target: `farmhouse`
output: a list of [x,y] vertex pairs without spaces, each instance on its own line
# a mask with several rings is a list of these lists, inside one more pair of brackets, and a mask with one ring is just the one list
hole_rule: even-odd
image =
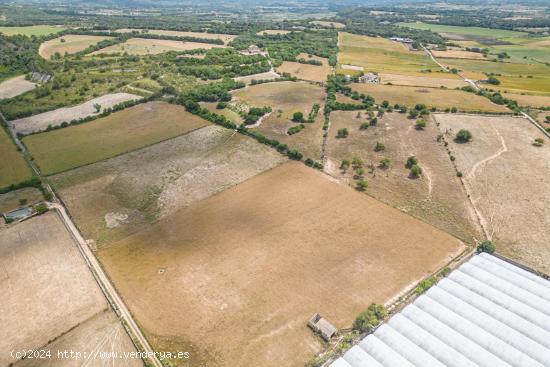
[[308,323],[308,326],[316,332],[320,334],[325,341],[329,341],[333,335],[337,333],[337,328],[335,327],[318,313],[315,313]]
[[413,40],[409,38],[394,37],[396,36],[390,38],[390,40],[397,42],[398,42],[410,44],[414,43],[414,40]]
[[242,51],[241,54],[250,56],[257,55],[261,55],[265,57],[267,56],[267,52],[263,51],[256,45],[250,45],[247,49],[246,51]]
[[410,304],[330,365],[331,367],[392,366],[424,367],[429,366],[447,367],[460,366],[547,366],[550,354],[550,331],[549,327],[550,293],[550,281],[492,255],[483,254],[475,256]]
[[378,84],[380,81],[380,79],[378,75],[373,73],[368,73],[364,75],[359,77],[359,81],[360,83],[371,84]]

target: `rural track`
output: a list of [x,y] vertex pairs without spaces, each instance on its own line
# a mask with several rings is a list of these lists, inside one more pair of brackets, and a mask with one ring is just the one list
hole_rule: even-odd
[[[45,188],[52,196],[52,202],[47,203],[49,209],[56,210],[65,226],[75,240],[78,248],[85,260],[97,283],[115,312],[119,317],[134,343],[138,342],[141,347],[137,350],[145,353],[149,362],[155,367],[162,367],[164,366],[142,332],[122,299],[101,266],[99,262],[80,233],[67,211],[47,181],[42,176],[37,166],[28,158],[28,162],[34,172],[40,177]],[[24,155],[28,154],[27,148],[23,145],[13,130],[8,128],[16,144],[21,150]],[[0,111],[0,118],[7,122],[2,113]]]

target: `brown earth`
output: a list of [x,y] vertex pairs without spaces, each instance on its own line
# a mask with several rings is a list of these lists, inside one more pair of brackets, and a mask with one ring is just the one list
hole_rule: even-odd
[[460,241],[441,231],[334,181],[327,176],[300,163],[293,162],[278,167],[210,198],[197,202],[111,246],[100,249],[99,256],[138,321],[152,339],[156,349],[193,350],[191,361],[179,365],[200,366],[301,366],[321,350],[321,343],[305,325],[314,312],[319,312],[338,327],[349,327],[356,316],[372,302],[386,303],[418,280],[441,267],[464,248]]
[[303,64],[302,63],[285,61],[277,69],[278,74],[287,73],[300,79],[309,81],[322,82],[326,81],[327,77],[331,70],[329,64],[325,63],[321,66],[317,65]]
[[390,83],[394,85],[410,86],[429,87],[438,88],[442,86],[451,89],[468,85],[463,80],[456,76],[451,76],[454,74],[444,74],[438,73],[439,77],[429,76],[408,75],[400,74],[381,73],[379,74],[382,85]]
[[[355,186],[354,174],[351,168],[345,173],[339,168],[342,160],[358,157],[364,160],[365,178],[369,183],[368,194],[388,204],[408,213],[471,243],[474,238],[480,239],[479,225],[455,170],[442,142],[437,142],[438,130],[433,121],[429,120],[425,129],[421,131],[414,128],[415,120],[410,120],[403,114],[395,113],[385,114],[376,127],[370,127],[366,130],[361,130],[360,126],[367,121],[365,112],[361,112],[361,117],[357,117],[358,112],[350,111],[331,112],[330,119],[331,123],[326,151],[327,157],[326,171],[333,176]],[[424,172],[419,179],[409,179],[409,170],[405,167],[406,159],[412,155],[416,156]],[[346,138],[336,138],[336,132],[342,128],[347,128],[350,135]],[[391,166],[386,169],[378,168],[382,158],[390,158]],[[377,142],[385,144],[385,150],[375,153],[374,148]]]
[[[482,218],[489,237],[495,242],[498,251],[514,259],[547,273],[550,271],[550,186],[550,142],[542,133],[526,119],[510,117],[495,117],[452,115],[436,115],[436,121],[440,123],[440,129],[447,137],[450,149],[456,157],[457,166],[464,173],[464,181]],[[473,134],[473,139],[470,143],[458,144],[453,141],[455,134],[461,129],[468,129]],[[542,138],[545,146],[539,147],[533,146],[534,138]]]
[[199,49],[223,48],[227,46],[205,43],[177,41],[173,40],[155,39],[131,38],[125,42],[104,48],[89,54],[90,56],[102,54],[124,53],[125,52],[132,55],[141,55],[158,54],[173,51],[182,51]]
[[26,80],[25,76],[21,75],[4,81],[0,83],[0,99],[12,98],[16,96],[32,90],[36,88],[36,84]]

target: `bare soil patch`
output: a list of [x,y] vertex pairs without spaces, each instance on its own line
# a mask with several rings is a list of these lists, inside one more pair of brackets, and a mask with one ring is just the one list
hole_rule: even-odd
[[66,53],[70,54],[82,51],[90,46],[107,39],[112,39],[112,37],[85,35],[66,35],[47,41],[41,44],[38,51],[40,56],[48,60],[57,52],[62,56]]
[[133,55],[139,55],[158,54],[173,51],[182,51],[198,49],[222,48],[227,46],[205,43],[177,41],[173,40],[155,39],[132,38],[125,42],[107,47],[89,54],[91,56],[100,54],[127,53]]
[[323,65],[319,65],[301,64],[303,63],[284,61],[277,69],[277,73],[287,73],[300,79],[309,81],[322,82],[326,81],[327,76],[330,72],[330,67],[326,61]]
[[390,83],[394,85],[428,87],[436,88],[445,87],[450,89],[459,88],[467,85],[468,84],[458,77],[450,74],[439,74],[439,77],[427,76],[397,74],[385,73],[379,73],[381,84],[386,84]]
[[3,300],[0,304],[0,365],[7,365],[15,361],[9,355],[11,350],[24,350],[42,347],[55,338],[107,308],[107,302],[95,282],[73,240],[56,214],[51,212],[0,231],[0,290]]
[[[325,101],[325,93],[322,87],[304,82],[280,82],[276,83],[269,83],[247,87],[234,93],[235,101],[258,107],[265,106],[271,106],[273,111],[256,129],[269,138],[278,140],[293,149],[297,149],[306,156],[317,160],[320,156],[323,137],[323,116],[322,112]],[[288,135],[288,129],[299,124],[292,121],[293,113],[302,112],[306,120],[315,103],[320,105],[319,113],[313,123],[304,123],[305,128],[297,134]]]
[[[475,205],[482,216],[485,227],[495,243],[498,251],[514,259],[547,273],[550,272],[550,201],[550,145],[546,137],[526,119],[510,117],[494,117],[451,115],[436,115],[436,121],[440,123],[440,130],[446,134],[450,149],[455,156],[457,165],[464,175],[464,181],[470,191]],[[458,144],[453,141],[455,133],[463,128],[470,130],[474,138],[469,144]],[[534,138],[542,138],[546,141],[543,147],[533,146]]]
[[[317,311],[339,327],[349,327],[356,316],[372,302],[383,303],[394,297],[413,282],[442,266],[464,247],[459,240],[403,213],[335,182],[322,173],[295,162],[278,167],[210,198],[196,203],[113,245],[99,250],[100,258],[137,319],[159,349],[193,350],[192,360],[179,365],[237,366],[301,366],[321,349],[321,343],[306,326],[308,319]],[[143,286],[150,290],[143,295]]]
[[95,98],[82,104],[76,106],[63,108],[20,119],[9,121],[10,124],[17,133],[25,134],[45,130],[49,125],[56,126],[60,125],[64,122],[81,119],[86,117],[98,114],[94,105],[99,104],[102,111],[115,105],[130,100],[138,100],[142,98],[141,96],[125,93],[117,93],[113,94],[109,94]]
[[1,83],[0,84],[0,100],[3,99],[12,98],[16,96],[32,90],[36,88],[36,84],[26,80],[25,76],[21,75],[7,80]]
[[[208,126],[170,140],[107,160],[73,170],[51,177],[51,182],[62,197],[86,238],[94,240],[98,246],[124,237],[142,228],[152,222],[191,204],[226,189],[263,171],[284,162],[286,158],[273,150],[233,131],[216,126]],[[107,226],[108,219],[119,218],[117,226]]]
[[[363,160],[365,172],[364,178],[370,183],[366,193],[384,202],[429,223],[471,243],[474,238],[480,238],[479,225],[464,190],[442,142],[436,142],[439,131],[431,119],[423,131],[414,128],[415,120],[408,119],[405,115],[396,113],[387,114],[379,121],[377,126],[369,127],[366,131],[359,128],[366,120],[367,114],[362,111],[359,118],[356,111],[337,111],[330,114],[331,123],[326,151],[327,157],[326,171],[346,183],[354,185],[354,174],[351,168],[345,173],[339,168],[342,160],[357,157]],[[406,160],[412,155],[416,156],[424,172],[420,178],[414,179],[409,178],[409,170],[405,166]],[[336,131],[342,128],[348,128],[349,136],[343,139],[336,138]],[[379,163],[384,158],[390,159],[391,163],[389,168],[380,168]],[[375,152],[374,147],[378,141],[386,146],[383,151]]]

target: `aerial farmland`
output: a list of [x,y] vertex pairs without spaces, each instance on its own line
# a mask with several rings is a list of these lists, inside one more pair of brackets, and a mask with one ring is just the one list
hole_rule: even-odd
[[[247,1],[193,2],[122,2],[118,5],[60,0],[54,6],[42,0],[0,4],[0,293],[0,367],[52,366],[242,367],[478,366],[543,366],[548,331],[541,326],[546,321],[550,267],[550,37],[550,7],[521,0],[516,4],[430,2],[365,4],[316,0],[304,3]],[[506,332],[483,334],[480,324]],[[82,352],[65,358],[64,351]],[[414,314],[417,326],[405,318]],[[507,325],[496,315],[507,315]]]

